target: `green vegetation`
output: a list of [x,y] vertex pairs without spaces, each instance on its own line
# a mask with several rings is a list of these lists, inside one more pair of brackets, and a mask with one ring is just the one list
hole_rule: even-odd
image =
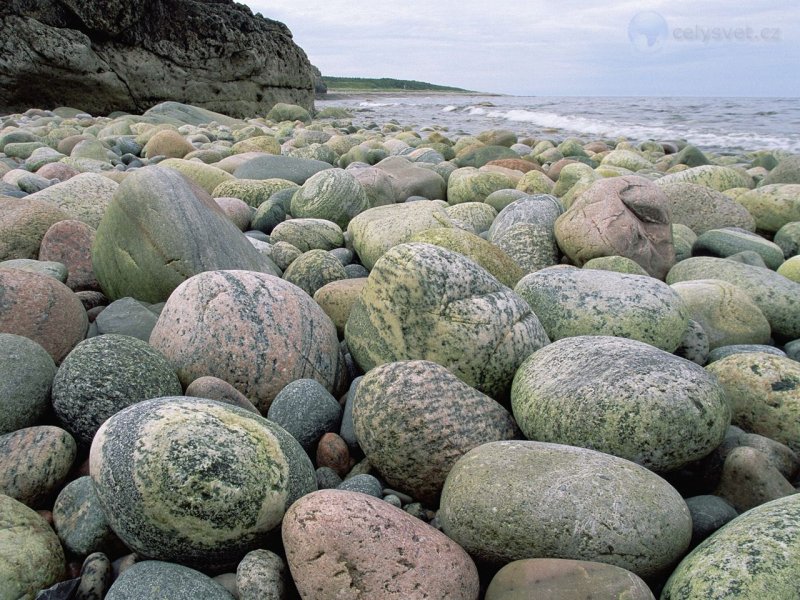
[[355,90],[362,91],[430,91],[453,92],[471,92],[468,90],[454,87],[442,86],[424,82],[409,80],[403,80],[388,78],[371,78],[337,77],[323,76],[322,81],[327,85],[328,91],[351,91]]

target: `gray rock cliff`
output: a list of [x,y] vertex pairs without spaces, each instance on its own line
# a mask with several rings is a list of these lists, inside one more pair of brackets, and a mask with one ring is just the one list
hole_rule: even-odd
[[236,117],[250,117],[265,113],[276,102],[295,103],[311,109],[314,95],[314,82],[310,62],[285,25],[252,13],[248,7],[229,0],[3,0],[0,4],[0,113],[23,111],[32,107],[52,109],[58,106],[72,106],[94,114],[124,111],[139,113],[164,100],[184,102]]

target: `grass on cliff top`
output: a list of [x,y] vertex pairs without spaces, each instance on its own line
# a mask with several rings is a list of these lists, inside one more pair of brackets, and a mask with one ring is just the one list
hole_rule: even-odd
[[337,77],[324,76],[322,80],[327,86],[329,91],[389,91],[393,92],[400,91],[427,91],[472,93],[472,91],[460,88],[437,85],[429,83],[411,80],[403,80],[388,78],[371,78]]

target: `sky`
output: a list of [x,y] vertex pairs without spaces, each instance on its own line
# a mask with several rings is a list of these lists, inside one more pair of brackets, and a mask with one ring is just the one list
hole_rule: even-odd
[[800,7],[797,0],[749,0],[740,4],[725,0],[656,0],[605,2],[594,0],[390,0],[357,1],[339,0],[251,0],[244,2],[252,11],[287,24],[295,40],[324,75],[410,79],[480,91],[519,95],[574,96],[800,96]]

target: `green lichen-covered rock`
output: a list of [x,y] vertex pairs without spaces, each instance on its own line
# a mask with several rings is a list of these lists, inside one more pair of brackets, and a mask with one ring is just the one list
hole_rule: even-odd
[[497,211],[489,205],[481,202],[466,202],[450,206],[445,210],[453,219],[471,226],[478,233],[482,233],[488,231],[497,215]]
[[29,338],[8,333],[0,333],[0,398],[2,398],[2,410],[0,410],[0,435],[35,425],[48,409],[53,378],[57,371],[52,358],[42,346]]
[[[782,183],[800,184],[800,157],[796,156],[789,156],[784,158],[773,167],[763,181],[766,185]],[[767,169],[771,167],[765,165]]]
[[754,598],[768,598],[776,600],[792,600],[800,596],[800,580],[797,569],[800,562],[800,495],[795,494],[763,504],[741,515],[713,534],[682,560],[665,585],[661,596],[661,600],[693,600],[697,598],[712,600],[748,600]]
[[256,136],[247,138],[236,143],[231,147],[231,151],[235,154],[249,152],[262,152],[278,156],[281,152],[281,146],[279,141],[272,135],[258,135]]
[[430,244],[412,243],[393,247],[375,265],[359,299],[353,307],[345,329],[345,335],[352,357],[366,371],[382,363],[414,359],[430,360],[446,367],[468,384],[494,398],[506,392],[517,367],[527,355],[549,342],[546,333],[526,302],[473,261],[457,253]]
[[601,164],[604,165],[620,167],[634,171],[653,168],[653,164],[637,151],[622,149],[618,149],[610,152],[603,157]]
[[641,341],[672,353],[678,346],[688,325],[689,314],[680,297],[667,284],[648,276],[623,274],[609,271],[563,267],[551,267],[527,275],[515,286],[515,292],[527,301],[552,340],[584,335],[609,335]]
[[545,194],[539,194],[532,196],[527,196],[511,203],[501,210],[489,230],[487,239],[499,247],[514,260],[526,274],[558,263],[560,255],[554,232],[554,223],[563,212],[563,207],[555,197]]
[[313,297],[317,290],[330,282],[347,279],[347,273],[339,260],[327,251],[319,249],[315,249],[304,253],[293,261],[287,268],[283,278],[287,281],[294,284]]
[[779,266],[776,272],[790,280],[795,282],[800,283],[800,256],[792,256]]
[[454,162],[460,167],[473,167],[478,168],[483,166],[490,161],[504,159],[518,159],[519,155],[508,147],[499,145],[484,145],[480,146],[471,146],[457,152]]
[[211,197],[173,170],[156,167],[148,167],[130,174],[119,187],[98,228],[92,251],[92,262],[95,274],[106,296],[113,300],[128,296],[154,303],[166,300],[179,284],[200,272],[218,269],[242,269],[278,275],[279,271],[269,258],[258,252],[219,208]]
[[269,532],[280,525],[284,512],[297,499],[317,488],[313,465],[298,442],[279,426],[246,410],[213,401],[186,397],[167,397],[140,402],[116,414],[104,423],[93,441],[90,456],[90,472],[99,501],[112,528],[131,549],[144,556],[194,566],[222,566],[236,564],[248,551],[261,546]]
[[[542,172],[537,170],[530,170],[519,181],[516,186],[516,190],[524,192],[526,194],[550,194],[553,190],[555,182]],[[497,209],[502,211],[502,208]]]
[[751,251],[759,254],[768,268],[775,270],[784,262],[783,252],[779,246],[753,233],[735,228],[724,228],[708,230],[699,235],[692,248],[692,252],[695,256],[702,255],[710,255],[724,258],[742,252]]
[[465,384],[442,366],[429,361],[411,360],[380,365],[367,373],[357,387],[352,410],[356,437],[369,462],[377,469],[391,487],[406,493],[415,499],[435,505],[446,477],[455,462],[468,451],[484,443],[518,437],[518,430],[511,415],[497,402]]
[[414,235],[409,241],[431,244],[448,249],[463,255],[477,263],[508,287],[513,287],[522,277],[524,273],[520,267],[499,247],[470,232],[458,229],[437,228],[424,231]]
[[145,598],[153,600],[233,600],[233,596],[218,582],[202,573],[181,565],[162,561],[147,560],[134,564],[123,572],[109,589],[105,600],[141,600]]
[[692,229],[685,225],[678,223],[673,223],[671,227],[672,231],[674,248],[675,249],[676,263],[691,257],[692,247],[697,238],[697,236]]
[[773,240],[783,251],[785,257],[789,258],[800,253],[800,221],[795,221],[786,224],[779,229],[775,234]]
[[233,179],[232,175],[225,171],[216,167],[201,162],[175,158],[169,158],[158,163],[160,167],[170,168],[179,172],[198,186],[210,194],[222,183]]
[[68,432],[58,427],[47,425],[39,425],[22,429],[0,436],[0,492],[34,508],[40,508],[46,505],[49,498],[62,485],[70,471],[77,453],[76,442]]
[[61,580],[65,570],[65,560],[64,553],[58,538],[43,517],[30,508],[8,496],[0,494],[0,584],[0,596],[5,600],[33,600],[41,589],[47,588]]
[[692,183],[702,185],[721,192],[732,188],[746,188],[751,189],[755,186],[752,179],[746,172],[731,167],[714,165],[702,165],[666,175],[656,180],[657,185],[662,186],[675,183]]
[[29,196],[28,199],[47,201],[63,210],[75,218],[95,228],[99,225],[119,185],[105,176],[94,173],[82,173],[62,182],[56,184]]
[[306,217],[323,219],[334,222],[343,229],[347,227],[352,218],[370,207],[369,200],[364,189],[350,173],[341,169],[332,169],[322,171],[310,177],[295,193],[291,200],[290,211],[293,217],[300,218]]
[[668,199],[671,208],[673,224],[679,223],[685,225],[697,234],[701,234],[707,230],[725,227],[736,227],[752,231],[756,228],[755,220],[745,207],[722,193],[706,186],[693,183],[682,183],[665,184],[661,186]]
[[500,441],[482,445],[470,451],[455,464],[445,482],[438,517],[445,533],[478,560],[499,564],[526,558],[555,557],[602,562],[625,568],[643,577],[663,572],[682,556],[690,541],[692,528],[689,510],[678,492],[654,473],[632,462],[588,449],[531,441]]
[[185,387],[199,377],[210,375],[228,382],[248,398],[256,407],[265,412],[278,392],[290,382],[302,378],[313,378],[336,396],[343,384],[344,366],[334,325],[318,305],[300,288],[282,279],[264,274],[246,271],[215,271],[197,275],[177,288],[164,307],[150,337],[150,344],[167,358]]
[[0,260],[18,259],[22,258],[37,259],[42,240],[50,227],[57,222],[70,219],[70,215],[65,211],[48,202],[41,200],[32,200],[28,198],[9,198],[0,195]]
[[784,225],[791,222],[800,221],[800,184],[770,184],[746,192],[736,197],[736,201],[742,205],[752,214],[759,229],[769,232],[776,232]]
[[312,119],[310,113],[306,109],[299,105],[284,103],[277,103],[270,110],[267,115],[267,119],[279,122],[284,121],[294,121],[298,120],[306,123],[310,123]]
[[275,226],[270,236],[273,243],[282,242],[287,242],[303,252],[318,249],[327,251],[344,246],[344,239],[342,229],[335,223],[322,219],[299,218],[282,222]]
[[724,389],[731,407],[733,424],[747,431],[759,434],[787,445],[796,452],[800,450],[800,363],[789,358],[764,352],[747,352],[729,355],[708,365],[705,369],[717,377]]
[[273,179],[230,179],[219,184],[213,191],[212,195],[215,197],[234,197],[242,200],[251,206],[257,208],[274,194],[284,189],[297,189],[298,185],[288,180],[272,178]]
[[514,181],[505,174],[489,171],[483,171],[473,167],[463,167],[453,172],[448,179],[447,188],[447,201],[451,205],[467,202],[482,202],[493,192],[503,189],[513,189],[515,185]]
[[742,344],[764,344],[770,339],[770,325],[759,308],[744,291],[729,282],[716,279],[703,279],[674,283],[671,287],[683,300],[692,319],[701,325],[708,338],[710,351],[723,346]]
[[127,335],[105,334],[85,340],[76,346],[60,366],[53,381],[52,403],[56,414],[65,427],[81,442],[88,445],[103,422],[118,411],[139,401],[165,396],[180,395],[182,388],[177,376],[164,356],[144,341]]
[[362,265],[371,270],[379,258],[391,248],[409,241],[417,233],[433,228],[457,228],[457,223],[444,211],[447,206],[443,201],[421,201],[408,203],[371,208],[360,214],[351,221],[347,228],[348,233],[352,236],[354,248],[360,258]]
[[768,269],[726,259],[707,257],[695,257],[679,262],[668,274],[667,283],[671,284],[684,281],[703,279],[719,279],[735,285],[745,293],[759,308],[768,321],[773,334],[792,339],[800,338],[800,285]]
[[675,470],[710,453],[721,443],[731,418],[722,387],[702,367],[641,342],[606,336],[577,336],[555,342],[528,357],[515,375],[511,395],[513,413],[523,433],[530,439],[589,448],[628,459],[660,473]]
[[582,269],[591,269],[609,271],[626,274],[635,275],[648,276],[647,272],[637,263],[631,259],[621,256],[608,256],[604,257],[599,257],[589,260],[583,265]]
[[82,476],[68,483],[60,492],[53,507],[53,515],[54,527],[64,547],[73,554],[84,557],[95,552],[105,552],[112,553],[119,550],[121,543],[111,528],[99,504],[91,478],[87,476]]

